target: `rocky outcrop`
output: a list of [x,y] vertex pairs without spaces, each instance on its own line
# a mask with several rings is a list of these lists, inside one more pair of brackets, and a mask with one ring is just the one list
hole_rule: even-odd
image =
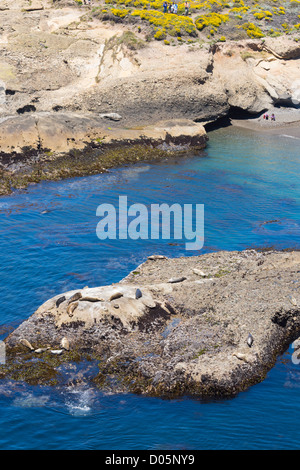
[[20,117],[11,117],[4,120],[0,123],[0,146],[2,153],[22,153],[26,147],[35,150],[46,150],[59,153],[68,152],[72,149],[83,149],[90,143],[98,143],[104,146],[147,143],[155,147],[159,146],[171,149],[179,148],[184,149],[191,147],[205,148],[207,139],[206,132],[202,125],[189,120],[181,119],[158,122],[150,126],[141,126],[137,128],[130,128],[112,127],[105,122],[107,115],[101,116],[95,114],[61,113],[36,113]]
[[205,122],[213,121],[227,114],[231,108],[240,108],[251,113],[260,113],[275,103],[280,103],[280,96],[295,96],[299,94],[299,47],[296,42],[286,38],[272,38],[226,42],[213,45],[194,43],[168,47],[157,41],[147,43],[142,32],[131,32],[136,41],[136,48],[132,48],[127,42],[130,25],[102,23],[90,17],[87,10],[77,7],[72,3],[34,2],[5,0],[6,8],[0,11],[2,28],[0,39],[0,112],[3,117],[21,115],[25,113],[65,112],[80,113],[84,116],[117,114],[122,116],[122,126],[141,126],[150,125],[160,120],[181,118]]
[[[115,116],[111,122],[111,114],[103,116],[88,114],[61,113],[57,116],[53,113],[36,113],[28,116],[7,118],[0,123],[0,143],[2,150],[0,154],[0,195],[11,193],[15,189],[23,189],[32,183],[37,183],[43,180],[55,180],[101,173],[113,167],[125,164],[131,164],[142,161],[156,161],[172,157],[174,153],[183,152],[190,148],[197,149],[203,149],[206,145],[208,139],[204,127],[200,124],[184,119],[161,121],[154,125],[136,128],[127,128],[115,127],[110,123],[115,121]],[[109,124],[105,123],[109,115]]]
[[[195,144],[202,149],[205,144],[204,129],[194,125],[193,121],[206,124],[241,111],[254,115],[278,105],[300,107],[300,66],[297,43],[284,38],[232,41],[212,45],[198,42],[168,47],[159,41],[146,42],[144,32],[129,25],[104,23],[92,17],[89,9],[76,6],[73,1],[6,0],[1,4],[0,59],[0,194],[6,194],[14,188],[26,187],[29,173],[31,183],[46,178],[83,175],[84,163],[78,158],[79,165],[75,169],[74,159],[64,162],[64,171],[45,167],[58,156],[91,149],[106,145],[149,144],[160,148],[183,149]],[[98,162],[92,169],[86,164],[87,174],[106,167]],[[25,174],[18,175],[20,168]],[[39,167],[33,167],[38,161]]]
[[[50,383],[55,376],[56,383],[65,383],[63,369],[75,359],[98,367],[98,371],[90,375],[91,368],[87,366],[88,376],[83,380],[91,380],[104,390],[117,391],[128,391],[159,396],[190,395],[212,397],[234,396],[240,391],[264,379],[277,358],[300,333],[300,298],[294,284],[300,268],[300,252],[259,252],[247,250],[243,252],[220,252],[186,258],[168,259],[162,256],[152,256],[120,282],[109,286],[82,289],[58,295],[44,303],[30,318],[23,323],[6,339],[8,363],[1,373],[7,377],[23,377],[15,372],[15,365],[22,365],[26,372],[26,380],[31,380],[30,368],[50,371]],[[69,346],[69,350],[65,350],[60,343],[63,337]],[[253,344],[247,342],[250,332],[253,338]],[[47,382],[45,375],[41,374],[41,381]]]
[[269,52],[276,57],[280,59],[287,60],[294,59],[300,59],[300,44],[292,39],[281,37],[275,38],[266,38],[263,43],[263,49]]

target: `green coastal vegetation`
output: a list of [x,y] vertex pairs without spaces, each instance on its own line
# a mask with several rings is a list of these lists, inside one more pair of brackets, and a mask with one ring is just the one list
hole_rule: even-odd
[[[179,1],[177,14],[165,12],[163,6],[164,0],[149,1],[145,0],[105,0],[100,4],[92,5],[90,15],[103,21],[119,23],[137,28],[138,32],[144,32],[148,41],[153,39],[163,41],[167,44],[177,44],[182,41],[191,43],[199,41],[224,42],[228,40],[259,39],[266,37],[275,37],[285,35],[292,37],[296,41],[300,41],[300,0],[266,0],[262,1],[248,0],[236,0],[232,1],[222,0],[194,0],[189,2],[189,8],[187,13],[184,1]],[[73,0],[79,4],[83,4],[83,0]]]

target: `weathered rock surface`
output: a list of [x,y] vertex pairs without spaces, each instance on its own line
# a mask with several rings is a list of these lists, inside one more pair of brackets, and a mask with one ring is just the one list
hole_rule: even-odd
[[[236,117],[242,111],[254,115],[278,105],[293,107],[298,112],[300,105],[300,62],[297,43],[285,38],[258,40],[228,41],[212,45],[197,43],[167,47],[159,41],[146,42],[146,33],[132,25],[104,23],[92,17],[90,8],[77,6],[73,0],[54,2],[50,0],[5,0],[0,7],[0,164],[0,195],[9,194],[16,189],[21,189],[45,179],[57,179],[99,173],[119,164],[145,160],[150,161],[149,154],[142,149],[134,156],[120,154],[103,159],[102,151],[106,145],[122,146],[135,144],[167,150],[183,150],[190,146],[204,147],[207,139],[200,125],[196,126],[193,121],[203,124],[213,122],[225,116]],[[132,48],[128,42],[128,33],[138,46]]]
[[[63,1],[55,3],[49,1],[5,0],[0,11],[2,28],[0,32],[0,109],[1,119],[17,119],[10,123],[17,126],[16,121],[20,118],[20,127],[24,126],[24,115],[41,122],[49,135],[49,150],[56,140],[50,137],[55,120],[63,136],[68,136],[68,149],[73,145],[72,123],[74,119],[76,131],[82,134],[86,129],[86,121],[90,118],[90,130],[96,130],[101,125],[96,115],[104,126],[109,120],[99,116],[121,116],[108,122],[114,128],[152,125],[162,120],[182,118],[202,122],[210,122],[226,115],[233,107],[252,113],[259,113],[277,103],[298,107],[300,92],[300,72],[299,45],[288,38],[270,38],[259,40],[230,41],[213,45],[185,44],[169,48],[157,41],[136,50],[131,50],[118,39],[131,26],[106,24],[91,18],[85,8],[79,8],[72,2]],[[14,146],[15,135],[9,134],[0,146]],[[32,132],[32,139],[26,139],[32,146],[36,146],[36,132]],[[134,34],[141,42],[145,39],[144,35],[135,30]],[[81,133],[77,119],[80,114],[83,122]],[[71,117],[69,122],[64,119],[67,114]]]
[[43,149],[60,153],[69,151],[73,149],[84,149],[90,142],[97,142],[103,145],[115,145],[148,143],[155,147],[161,146],[171,149],[177,147],[182,148],[195,147],[204,148],[207,140],[205,129],[201,124],[185,119],[181,119],[157,122],[156,124],[137,128],[121,128],[113,129],[104,125],[102,117],[95,114],[61,113],[36,113],[20,117],[11,117],[4,120],[0,123],[0,147],[3,153],[9,154],[13,152],[22,153],[25,147],[38,151]]
[[[7,370],[1,374],[14,378],[14,364],[24,361],[29,381],[33,352],[22,343],[25,338],[34,349],[50,347],[52,351],[59,349],[63,337],[67,338],[70,351],[63,351],[54,366],[50,351],[38,355],[43,367],[51,368],[51,379],[56,373],[58,382],[63,381],[63,377],[58,374],[77,354],[77,360],[87,360],[98,363],[99,370],[91,379],[100,387],[114,391],[130,391],[152,395],[165,396],[189,394],[197,396],[232,396],[263,379],[278,357],[300,334],[300,297],[299,288],[300,252],[261,252],[247,250],[243,252],[220,252],[198,256],[174,259],[151,257],[120,282],[109,286],[87,288],[58,295],[44,303],[32,316],[18,327],[6,340],[9,362]],[[250,332],[254,337],[253,345],[249,347],[246,341]],[[169,282],[172,277],[182,280],[175,283]]]
[[300,59],[300,47],[299,43],[291,39],[282,37],[276,38],[269,38],[271,37],[265,39],[263,46],[264,49],[280,59],[287,59],[285,60],[294,59]]

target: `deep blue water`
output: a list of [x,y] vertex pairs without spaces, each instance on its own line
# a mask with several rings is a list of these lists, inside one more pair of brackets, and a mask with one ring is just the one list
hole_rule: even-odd
[[[227,128],[211,132],[208,148],[200,153],[151,165],[143,164],[116,169],[106,174],[57,182],[44,182],[12,196],[0,198],[1,262],[0,266],[1,310],[0,325],[16,326],[33,313],[38,306],[52,296],[73,289],[108,284],[119,280],[151,254],[158,253],[173,257],[199,254],[185,251],[184,240],[128,240],[100,241],[95,234],[99,219],[96,215],[97,206],[105,202],[117,206],[119,195],[128,195],[128,204],[175,203],[205,204],[205,242],[201,253],[223,249],[238,250],[253,247],[271,246],[282,248],[299,246],[300,230],[299,140],[281,136],[270,136],[234,128]],[[56,389],[0,382],[0,449],[141,449],[299,449],[300,391],[300,367],[291,362],[291,348],[277,363],[264,382],[253,387],[232,400],[203,402],[191,399],[165,400],[135,396],[130,394],[105,395],[90,386]]]

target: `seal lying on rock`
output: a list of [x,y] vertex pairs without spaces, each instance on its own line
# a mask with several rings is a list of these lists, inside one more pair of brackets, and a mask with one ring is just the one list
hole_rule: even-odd
[[79,301],[94,302],[101,302],[105,300],[102,298],[87,296],[83,297],[82,296],[79,300]]
[[123,297],[123,293],[119,292],[115,292],[117,293],[112,294],[109,299],[110,301],[118,299],[122,297]]
[[253,344],[253,337],[250,332],[247,339],[247,343],[250,348]]
[[76,292],[75,294],[70,297],[68,301],[68,305],[72,304],[71,303],[81,299],[82,297],[82,296],[81,292]]
[[187,277],[182,276],[180,277],[172,278],[167,281],[170,283],[177,283],[182,282],[187,279],[185,278]]
[[74,312],[78,305],[78,302],[71,302],[73,303],[69,303],[69,305],[67,307],[67,312],[70,317],[74,316],[73,315],[73,311]]
[[40,354],[49,350],[50,348],[51,347],[48,347],[44,348],[39,348],[34,350],[35,353]]
[[69,340],[65,337],[63,337],[60,344],[61,344],[61,346],[63,349],[68,351],[70,348]]
[[22,344],[32,351],[34,351],[34,348],[28,340],[24,338],[25,339],[21,338],[23,339],[20,339],[20,343]]
[[66,297],[64,296],[60,297],[56,302],[56,307],[58,308],[61,303],[63,303],[66,299]]
[[140,289],[138,288],[136,289],[135,298],[138,299],[142,297],[142,293]]
[[[94,361],[100,371],[91,378],[100,387],[111,391],[120,390],[159,396],[176,396],[187,394],[204,397],[225,397],[232,396],[263,379],[276,361],[276,356],[286,350],[291,342],[300,336],[300,295],[295,289],[295,280],[299,278],[300,262],[300,252],[283,252],[269,251],[261,253],[253,250],[247,250],[242,252],[221,252],[205,254],[201,256],[154,260],[149,259],[117,284],[84,289],[84,297],[104,300],[99,302],[76,300],[68,304],[70,300],[78,298],[78,290],[63,294],[69,300],[56,307],[57,301],[61,296],[57,296],[44,303],[33,315],[6,338],[7,352],[11,369],[14,362],[39,360],[39,355],[29,355],[24,350],[17,347],[21,340],[27,337],[35,344],[60,344],[61,348],[52,361],[59,372],[59,365],[73,357]],[[199,274],[193,272],[194,266],[200,266],[210,282],[199,281]],[[72,345],[72,352],[66,350],[60,340],[65,336]],[[291,295],[295,300],[295,305],[290,302]],[[171,279],[185,282],[167,282]],[[48,361],[46,353],[41,359]],[[137,295],[138,290],[142,293],[142,298]]]

